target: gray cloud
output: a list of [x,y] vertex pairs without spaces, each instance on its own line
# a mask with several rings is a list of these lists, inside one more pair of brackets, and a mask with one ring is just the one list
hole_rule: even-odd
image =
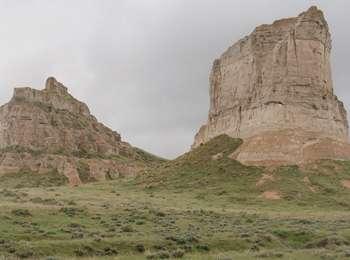
[[72,94],[87,103],[99,120],[122,134],[123,139],[135,145],[162,156],[172,158],[188,150],[196,131],[206,120],[208,108],[208,77],[212,61],[237,40],[248,34],[259,24],[269,23],[278,18],[294,16],[305,10],[311,5],[317,5],[324,11],[331,28],[333,39],[333,75],[336,92],[349,109],[350,103],[348,63],[350,59],[350,36],[348,32],[350,1],[344,0],[321,1],[295,0],[153,0],[90,0],[48,0],[0,0],[0,53],[0,102],[5,104],[12,94],[12,88],[16,86],[30,86],[42,89],[46,77],[52,75],[69,87]]

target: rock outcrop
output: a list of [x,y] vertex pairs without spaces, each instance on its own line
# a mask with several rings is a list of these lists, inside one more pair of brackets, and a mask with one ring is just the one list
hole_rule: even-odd
[[27,149],[52,153],[61,152],[68,154],[79,153],[83,152],[107,155],[119,154],[121,149],[130,150],[121,140],[120,135],[101,124],[91,115],[87,105],[75,99],[68,93],[67,88],[53,78],[48,78],[44,91],[28,88],[16,88],[12,100],[0,108],[0,148],[4,148],[14,146],[18,146]]
[[[348,145],[348,125],[346,111],[342,103],[333,93],[330,58],[331,48],[331,38],[328,25],[321,11],[312,6],[308,11],[301,13],[298,17],[279,20],[270,25],[262,25],[258,27],[248,36],[242,39],[232,46],[218,59],[214,63],[210,77],[210,110],[207,124],[201,127],[195,138],[194,147],[206,142],[212,138],[221,134],[244,139],[244,143],[234,157],[242,162],[252,164],[298,164],[312,160],[325,158],[342,159],[350,158],[350,149]],[[329,143],[328,150],[317,155],[317,148]]]
[[98,180],[123,175],[134,175],[141,166],[137,162],[135,149],[127,143],[122,141],[120,135],[97,121],[95,117],[91,115],[87,105],[77,100],[69,94],[67,88],[53,78],[49,78],[44,89],[40,90],[29,88],[15,88],[13,97],[10,102],[0,107],[0,175],[16,172],[24,169],[43,174],[54,169],[68,177],[70,183],[74,185],[81,183],[80,171],[84,170],[85,177]]

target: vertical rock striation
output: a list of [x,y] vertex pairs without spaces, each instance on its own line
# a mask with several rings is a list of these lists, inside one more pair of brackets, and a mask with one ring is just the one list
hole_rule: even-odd
[[[347,158],[350,154],[347,149],[348,135],[348,123],[345,109],[342,102],[334,95],[333,88],[330,59],[331,47],[331,38],[328,25],[322,12],[315,7],[311,7],[308,11],[301,13],[298,17],[279,20],[270,25],[262,25],[258,27],[248,36],[242,39],[232,46],[218,59],[214,62],[210,78],[210,110],[207,124],[201,127],[195,138],[194,148],[218,135],[223,134],[244,139],[245,141],[239,152],[235,155],[241,162],[256,164],[268,164],[272,163],[283,164],[298,163],[321,158]],[[328,153],[310,157],[304,148],[317,145],[331,139],[333,147]],[[288,143],[286,147],[281,147],[281,143]]]
[[45,88],[41,90],[29,88],[15,88],[13,97],[10,102],[0,107],[0,175],[22,171],[40,173],[45,173],[55,170],[67,176],[72,185],[81,184],[79,173],[83,173],[84,178],[98,180],[121,175],[134,175],[143,165],[137,161],[137,154],[135,149],[127,143],[122,141],[119,134],[101,123],[91,114],[87,105],[79,101],[69,94],[67,88],[52,77],[47,79]]
[[48,152],[52,153],[60,151],[69,154],[81,152],[92,153],[96,153],[107,155],[118,154],[121,147],[123,147],[121,140],[120,135],[101,124],[91,115],[87,105],[77,100],[69,94],[67,88],[53,78],[48,78],[45,89],[39,90],[28,88],[15,88],[12,100],[0,108],[0,148],[4,148],[13,146],[17,146],[28,149]]

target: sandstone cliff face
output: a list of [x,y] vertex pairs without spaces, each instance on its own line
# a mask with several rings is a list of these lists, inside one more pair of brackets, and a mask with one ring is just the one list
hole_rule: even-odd
[[[232,137],[238,137],[253,142],[252,138],[266,134],[279,137],[282,130],[284,138],[297,138],[304,145],[305,140],[326,138],[343,143],[348,141],[348,125],[345,108],[333,93],[330,59],[331,47],[331,39],[328,26],[322,12],[315,7],[311,8],[297,17],[279,20],[270,25],[262,25],[256,28],[253,33],[239,41],[231,47],[214,63],[210,78],[210,108],[208,121],[206,125],[202,126],[195,138],[193,148],[220,134],[227,134]],[[265,162],[266,157],[271,156],[270,160],[274,160],[278,151],[269,144],[266,138],[265,144],[259,143],[264,152],[257,150],[245,154],[243,161],[256,163]],[[298,163],[304,159],[291,156],[281,156],[275,161],[286,163]],[[292,144],[300,148],[299,142]],[[271,147],[266,151],[267,146]]]
[[28,149],[53,153],[58,152],[63,152],[69,154],[82,152],[104,154],[102,155],[117,154],[126,146],[122,141],[119,134],[111,130],[100,123],[91,115],[87,106],[74,98],[68,93],[67,88],[53,78],[49,78],[47,82],[44,90],[37,90],[29,88],[16,88],[12,100],[7,104],[0,108],[0,148],[15,146]]
[[[132,175],[142,166],[133,161],[137,157],[134,148],[122,141],[120,135],[97,121],[95,117],[91,115],[87,105],[77,100],[69,94],[67,88],[53,78],[49,78],[43,91],[29,88],[16,88],[13,97],[10,102],[0,107],[0,175],[19,171],[25,169],[35,172],[42,173],[55,169],[68,177],[71,184],[80,184],[79,170],[83,164],[85,173],[95,180],[103,179],[109,176]],[[130,163],[120,160],[113,160],[108,158],[119,158],[130,159]]]

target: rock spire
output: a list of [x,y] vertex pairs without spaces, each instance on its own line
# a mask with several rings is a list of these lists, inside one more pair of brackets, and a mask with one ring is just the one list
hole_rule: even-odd
[[[342,102],[334,95],[330,61],[331,49],[331,38],[328,25],[322,12],[316,7],[312,7],[296,17],[278,20],[272,24],[259,26],[248,36],[240,40],[232,46],[218,59],[214,61],[210,77],[210,109],[207,123],[201,127],[195,138],[194,148],[216,136],[222,134],[244,139],[244,143],[240,152],[235,155],[241,162],[256,164],[288,164],[301,163],[311,160],[325,158],[347,158],[350,154],[347,149],[348,135],[348,125],[346,111]],[[327,143],[331,143],[328,153],[315,154],[310,150],[317,151],[317,147]]]

